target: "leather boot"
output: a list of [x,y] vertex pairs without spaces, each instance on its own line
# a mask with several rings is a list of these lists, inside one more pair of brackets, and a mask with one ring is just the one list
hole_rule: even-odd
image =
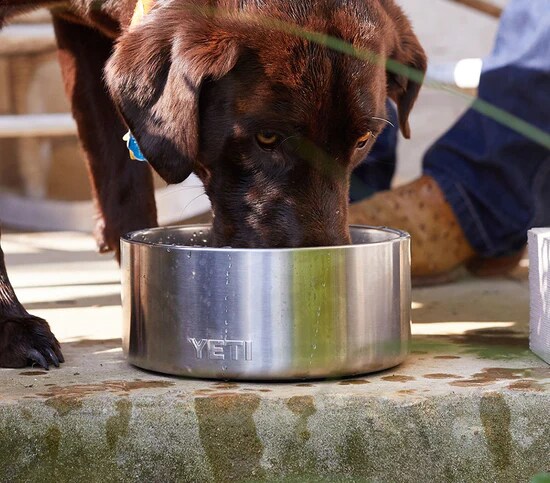
[[500,275],[508,272],[518,264],[521,258],[521,253],[515,256],[492,259],[482,259],[476,256],[476,252],[467,239],[452,209],[435,180],[428,176],[423,176],[417,180],[398,188],[376,194],[367,200],[351,205],[349,212],[349,223],[353,224],[394,227],[406,231],[411,234],[412,268],[413,281],[417,285],[449,282],[456,278],[457,270],[464,265],[471,271],[482,276]]

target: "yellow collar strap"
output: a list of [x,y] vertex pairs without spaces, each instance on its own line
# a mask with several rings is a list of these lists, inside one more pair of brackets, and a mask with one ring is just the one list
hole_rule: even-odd
[[137,0],[135,9],[131,20],[130,27],[134,27],[140,23],[144,17],[144,16],[148,14],[154,5],[155,1],[153,0]]

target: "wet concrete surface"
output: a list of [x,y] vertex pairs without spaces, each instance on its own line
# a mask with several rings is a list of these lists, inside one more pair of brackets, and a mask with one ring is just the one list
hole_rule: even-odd
[[[528,309],[527,260],[511,277],[489,280],[464,277],[451,285],[413,289],[413,352],[403,365],[380,373],[333,381],[297,381],[285,384],[199,381],[154,374],[128,365],[121,350],[121,315],[117,265],[112,259],[94,254],[91,238],[81,234],[32,234],[10,233],[3,240],[13,281],[21,299],[35,314],[47,318],[62,343],[66,361],[60,369],[42,370],[36,367],[0,370],[0,455],[0,481],[35,481],[55,475],[58,481],[109,480],[219,481],[225,477],[229,481],[283,480],[295,478],[361,481],[423,481],[437,477],[442,481],[479,481],[524,481],[550,467],[550,367],[528,351]],[[77,470],[70,461],[80,460]]]

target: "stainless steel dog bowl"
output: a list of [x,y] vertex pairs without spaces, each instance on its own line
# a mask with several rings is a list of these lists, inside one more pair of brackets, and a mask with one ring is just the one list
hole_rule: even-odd
[[124,320],[123,346],[130,363],[146,369],[171,374],[214,379],[279,380],[338,377],[377,371],[397,365],[404,360],[409,351],[411,290],[410,285],[410,240],[408,234],[393,229],[351,226],[352,246],[287,249],[237,249],[208,247],[210,230],[208,226],[185,226],[146,230],[130,233],[122,239],[123,288],[122,293]]

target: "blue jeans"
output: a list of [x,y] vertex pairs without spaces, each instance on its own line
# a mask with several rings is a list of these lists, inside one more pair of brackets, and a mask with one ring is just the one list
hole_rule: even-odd
[[[543,146],[471,109],[426,152],[423,162],[423,172],[436,180],[450,203],[468,239],[479,255],[489,257],[511,254],[522,248],[526,242],[527,230],[534,226],[550,226],[550,152]],[[479,87],[479,97],[515,115],[545,131],[550,132],[550,10],[548,0],[512,0],[502,16],[494,52],[485,60]]]

